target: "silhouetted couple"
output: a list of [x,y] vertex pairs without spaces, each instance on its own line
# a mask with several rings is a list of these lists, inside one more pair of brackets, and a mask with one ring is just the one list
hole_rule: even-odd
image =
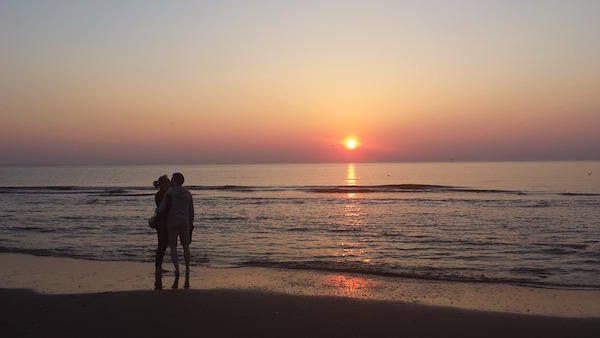
[[183,248],[185,264],[186,267],[184,288],[189,288],[190,245],[193,227],[194,213],[192,194],[182,186],[184,182],[184,176],[180,173],[174,173],[170,181],[166,175],[161,176],[158,180],[154,182],[154,186],[159,190],[155,195],[155,201],[157,206],[155,214],[158,243],[155,260],[155,289],[162,289],[162,263],[167,245],[170,247],[171,257],[174,267],[175,278],[173,283],[172,288],[178,288],[180,271],[177,250],[177,241],[178,237]]

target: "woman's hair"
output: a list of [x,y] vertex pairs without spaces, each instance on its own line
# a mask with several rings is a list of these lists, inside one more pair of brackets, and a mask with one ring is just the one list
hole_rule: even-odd
[[166,183],[170,183],[170,182],[167,175],[163,175],[158,178],[158,179],[153,182],[153,186],[157,189],[160,188],[161,184]]

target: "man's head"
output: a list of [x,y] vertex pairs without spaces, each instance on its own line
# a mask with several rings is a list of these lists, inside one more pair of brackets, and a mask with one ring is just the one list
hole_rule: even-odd
[[184,176],[180,173],[177,172],[172,175],[172,180],[171,178],[172,183],[176,186],[182,186],[184,182]]

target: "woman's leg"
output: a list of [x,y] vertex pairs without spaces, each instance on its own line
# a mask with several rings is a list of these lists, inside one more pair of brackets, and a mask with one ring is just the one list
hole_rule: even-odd
[[159,229],[157,229],[158,244],[157,247],[155,261],[156,270],[162,272],[162,265],[165,253],[168,246],[168,233],[167,229],[165,225],[161,225]]
[[163,259],[166,249],[168,245],[168,238],[166,226],[163,225],[157,229],[157,235],[158,241],[156,253],[155,258],[155,289],[162,289],[162,265]]

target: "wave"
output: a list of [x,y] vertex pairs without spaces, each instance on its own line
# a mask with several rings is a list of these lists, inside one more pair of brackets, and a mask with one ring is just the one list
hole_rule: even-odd
[[[254,186],[232,185],[195,185],[185,186],[192,191],[231,191],[235,192],[286,191],[299,191],[319,193],[361,193],[384,192],[470,192],[524,194],[523,192],[519,191],[488,189],[480,189],[440,185],[418,184],[388,184],[386,185],[335,185],[313,186]],[[9,186],[5,187],[0,187],[0,193],[91,193],[96,192],[111,195],[118,195],[129,194],[133,191],[140,191],[156,190],[152,187],[136,186],[23,186]]]
[[[323,185],[315,186],[311,185],[301,186],[257,186],[235,185],[190,185],[185,187],[192,191],[220,191],[245,193],[266,192],[284,192],[293,191],[322,194],[373,193],[470,193],[493,194],[524,195],[532,195],[539,194],[548,195],[594,197],[600,196],[600,193],[568,192],[533,192],[516,190],[488,189],[443,185],[421,184],[410,184],[363,185]],[[0,194],[93,194],[101,196],[151,196],[156,188],[149,186],[7,186],[0,188]]]
[[[348,273],[386,277],[403,278],[425,280],[459,282],[484,283],[492,283],[509,284],[534,287],[575,289],[576,288],[591,289],[595,290],[600,289],[600,284],[559,283],[543,281],[525,278],[505,278],[489,277],[482,275],[462,275],[457,273],[453,273],[449,270],[445,271],[442,269],[424,267],[418,271],[398,271],[401,269],[389,269],[362,264],[354,264],[347,262],[313,261],[289,262],[263,261],[248,261],[238,264],[243,267],[261,267],[300,270],[308,270],[339,273]],[[531,272],[530,269],[520,269],[512,272]],[[536,274],[543,274],[542,271],[536,270]]]
[[339,186],[305,187],[304,190],[317,193],[371,193],[382,192],[386,193],[393,192],[445,192],[462,192],[485,193],[523,194],[526,194],[520,191],[485,189],[479,189],[439,185],[416,184],[394,184],[390,185],[376,185],[354,186],[349,185]]
[[[594,283],[573,283],[544,281],[543,278],[552,275],[552,271],[536,267],[516,267],[509,270],[510,274],[522,274],[534,276],[533,278],[519,277],[497,277],[486,275],[485,272],[479,273],[470,272],[465,268],[439,268],[427,266],[412,267],[373,265],[356,261],[352,262],[320,260],[296,261],[251,260],[227,264],[232,267],[258,267],[278,269],[284,269],[318,271],[336,273],[348,273],[360,275],[435,281],[508,284],[535,287],[561,289],[577,289],[600,290],[600,284]],[[63,257],[101,261],[130,261],[147,262],[154,251],[154,246],[143,249],[144,255],[135,254],[121,250],[114,251],[109,255],[81,251],[74,247],[48,248],[44,249],[0,246],[0,253],[11,253],[28,254],[38,256]],[[206,255],[194,256],[191,262],[195,265],[211,265],[211,261]],[[597,260],[590,260],[594,264]],[[584,271],[595,271],[588,269]]]

